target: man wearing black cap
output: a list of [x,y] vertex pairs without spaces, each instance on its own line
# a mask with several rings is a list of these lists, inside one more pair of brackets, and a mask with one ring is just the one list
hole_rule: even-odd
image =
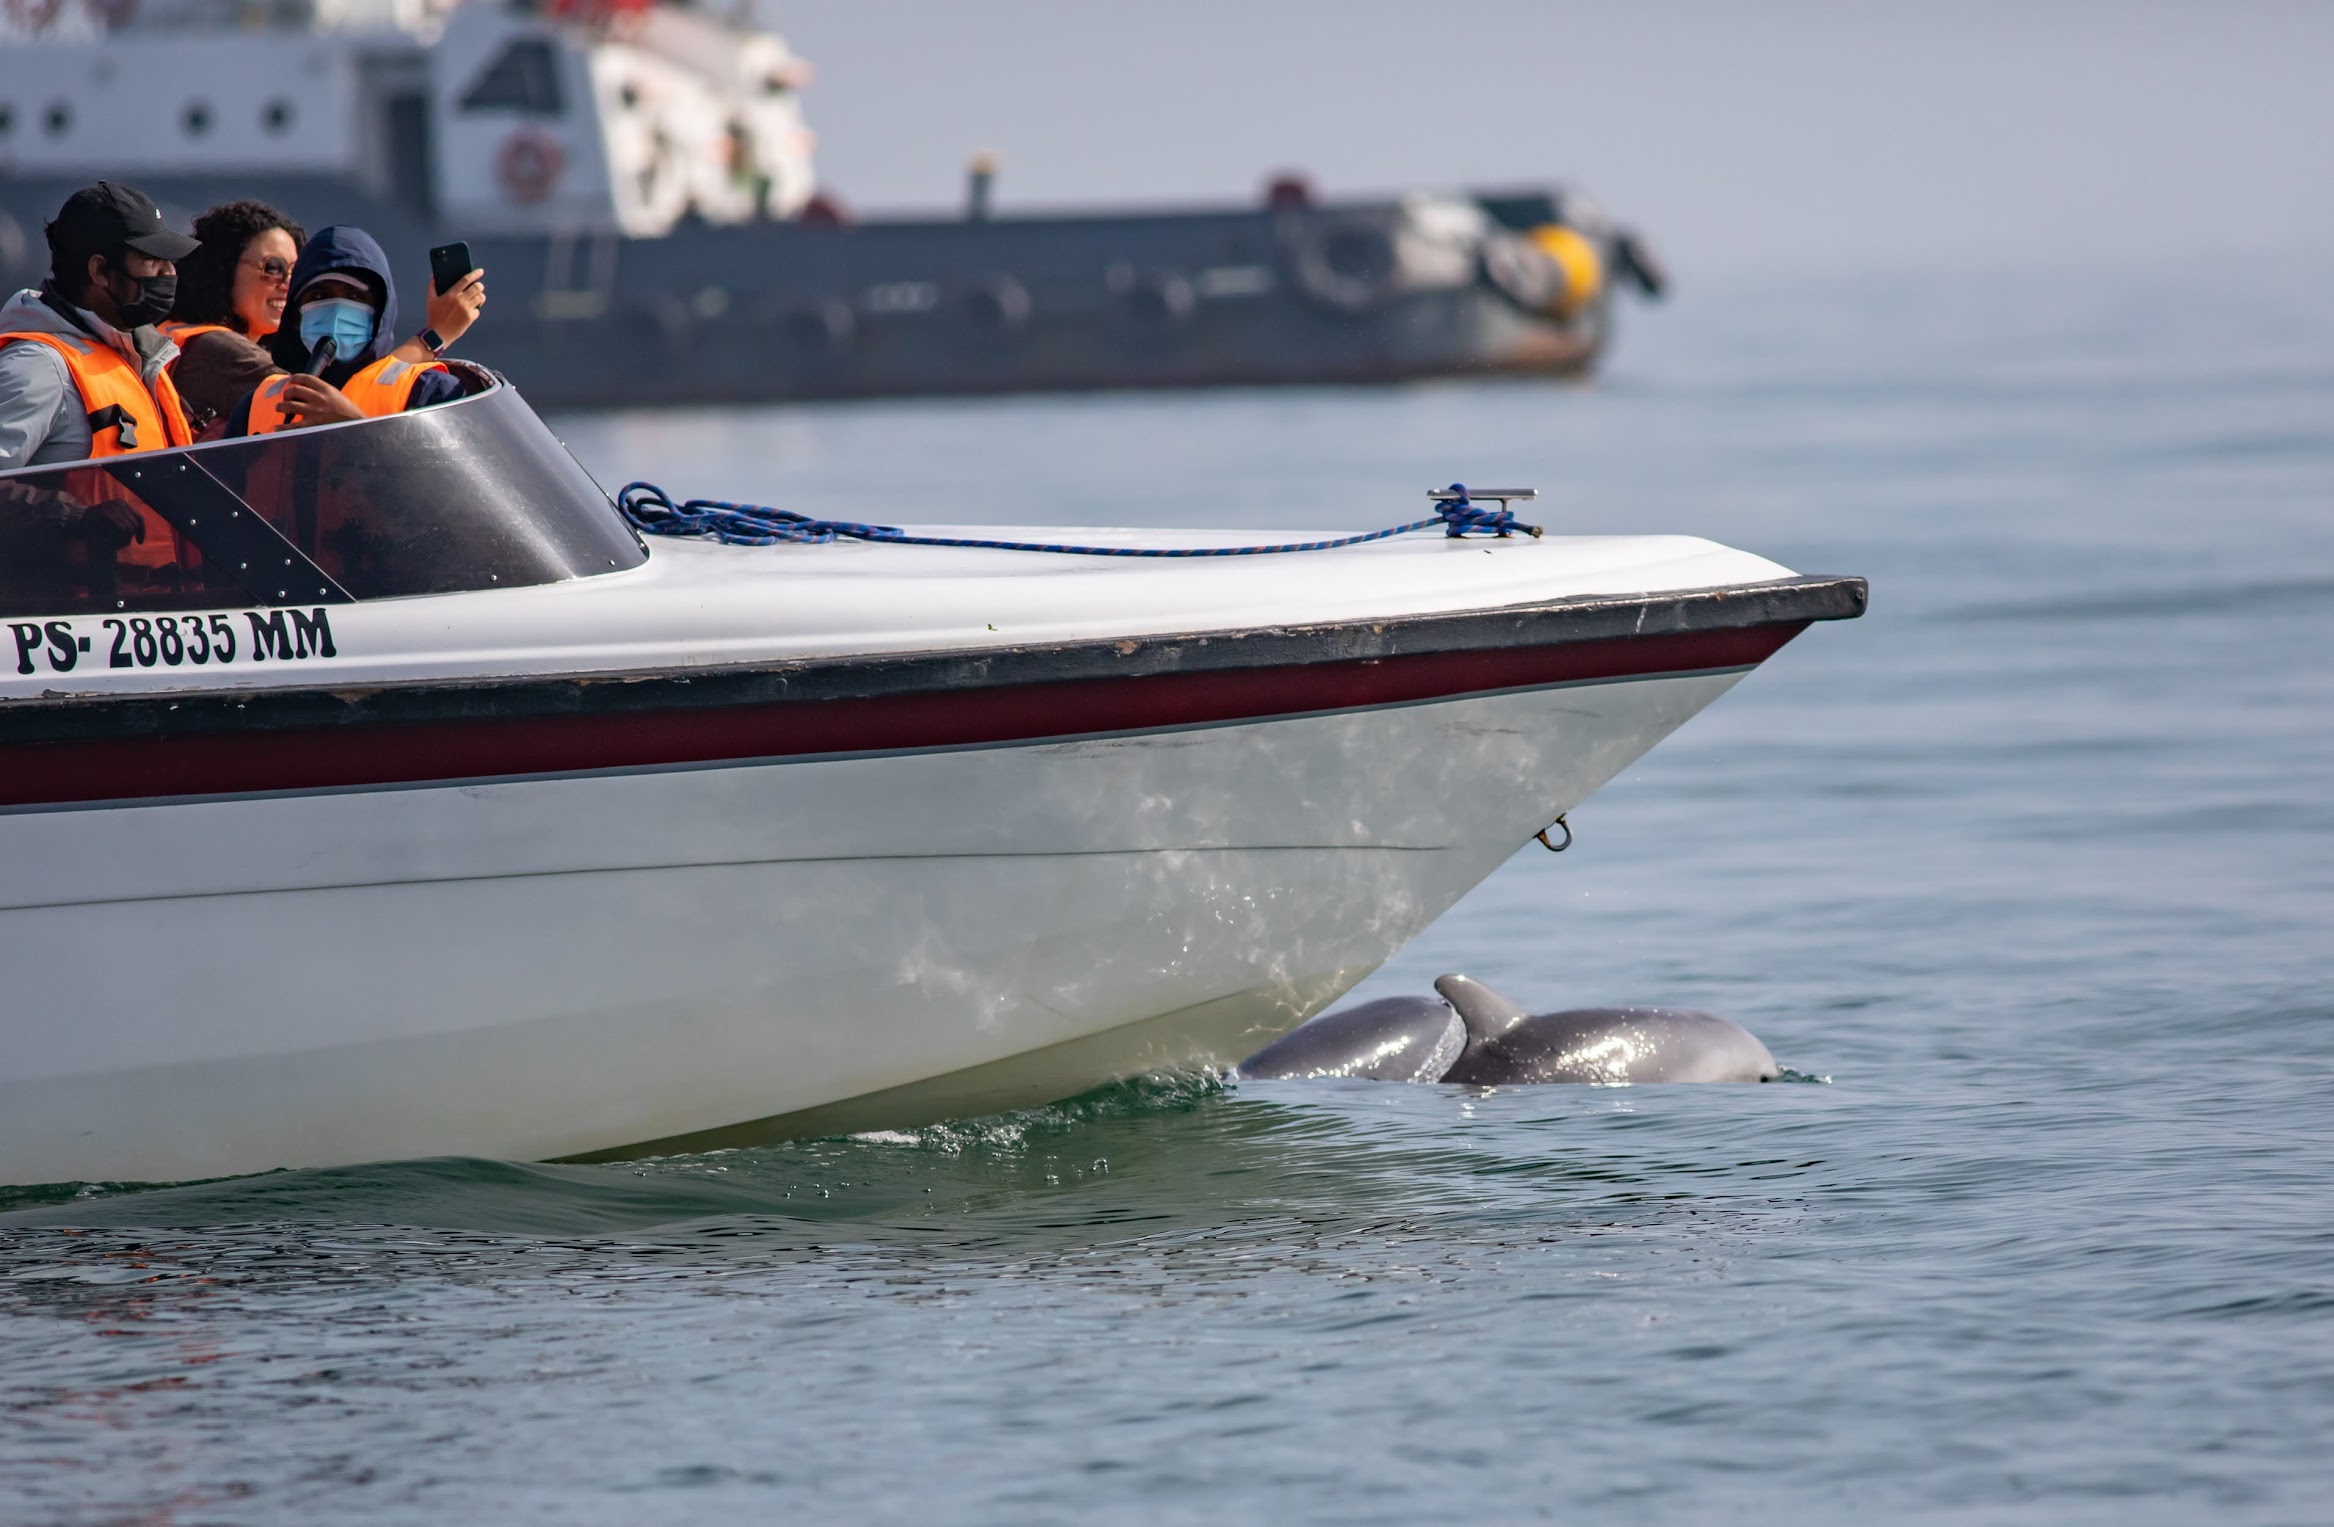
[[165,368],[177,346],[153,326],[170,312],[176,289],[175,262],[198,247],[196,241],[168,227],[155,203],[133,187],[102,181],[73,194],[46,230],[52,256],[51,278],[37,291],[21,291],[0,307],[0,468],[88,459],[189,443],[186,419]]

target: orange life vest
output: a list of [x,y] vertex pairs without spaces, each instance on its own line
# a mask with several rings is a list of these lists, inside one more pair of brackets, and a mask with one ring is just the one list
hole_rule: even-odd
[[95,339],[42,332],[0,333],[0,344],[31,342],[47,345],[64,358],[91,426],[91,459],[189,445],[193,437],[180,399],[167,371],[159,372],[150,390],[139,369],[110,345]]
[[158,326],[164,334],[182,347],[191,339],[205,333],[229,330],[229,325],[217,323],[205,323],[201,324],[172,321],[166,321]]
[[[147,389],[140,370],[110,345],[96,339],[43,332],[0,333],[0,344],[31,342],[47,345],[63,356],[88,418],[91,433],[90,460],[189,445],[193,437],[179,396],[166,369],[157,373],[152,390]],[[119,501],[131,505],[145,521],[146,533],[119,553],[119,562],[153,568],[188,562],[188,550],[172,527],[102,468],[80,468],[64,477],[65,491],[82,502]]]
[[[441,362],[414,363],[389,355],[369,364],[340,385],[340,389],[367,417],[383,417],[403,412],[420,377],[424,372],[448,370]],[[257,435],[285,428],[286,421],[278,405],[289,377],[278,375],[254,390],[246,423],[246,434]]]

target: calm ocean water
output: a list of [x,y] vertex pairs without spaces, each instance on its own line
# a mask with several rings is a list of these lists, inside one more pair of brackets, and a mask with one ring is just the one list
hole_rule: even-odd
[[1768,1087],[1518,1091],[1165,1081],[928,1131],[600,1168],[437,1160],[151,1191],[0,1192],[1,1522],[58,1523],[1611,1521],[2305,1522],[2334,1506],[2334,401],[2334,291],[2315,267],[1746,284],[1638,315],[1600,383],[924,404],[561,421],[600,474],[879,519],[1370,526],[1413,516],[1430,482],[1522,478],[1560,529],[1696,531],[1875,586],[1867,620],[1816,629],[1578,812],[1572,853],[1526,849],[1356,995],[1404,991],[1463,968],[1543,1007],[1641,1000],[1734,1015],[1806,1082]]

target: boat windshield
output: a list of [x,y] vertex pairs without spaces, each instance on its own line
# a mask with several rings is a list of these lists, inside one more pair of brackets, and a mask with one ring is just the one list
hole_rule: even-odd
[[0,472],[0,614],[62,614],[346,601],[544,584],[637,566],[648,554],[603,492],[513,389],[500,383],[473,397],[386,417],[75,464]]

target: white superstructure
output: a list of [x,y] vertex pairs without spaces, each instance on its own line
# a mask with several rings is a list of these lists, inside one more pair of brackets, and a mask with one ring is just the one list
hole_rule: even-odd
[[340,180],[476,233],[663,233],[690,213],[713,225],[792,215],[813,191],[810,143],[796,96],[809,71],[777,35],[678,4],[521,6],[500,0],[298,0],[261,6],[211,0],[25,0],[0,13],[0,175],[74,177],[295,175]]

